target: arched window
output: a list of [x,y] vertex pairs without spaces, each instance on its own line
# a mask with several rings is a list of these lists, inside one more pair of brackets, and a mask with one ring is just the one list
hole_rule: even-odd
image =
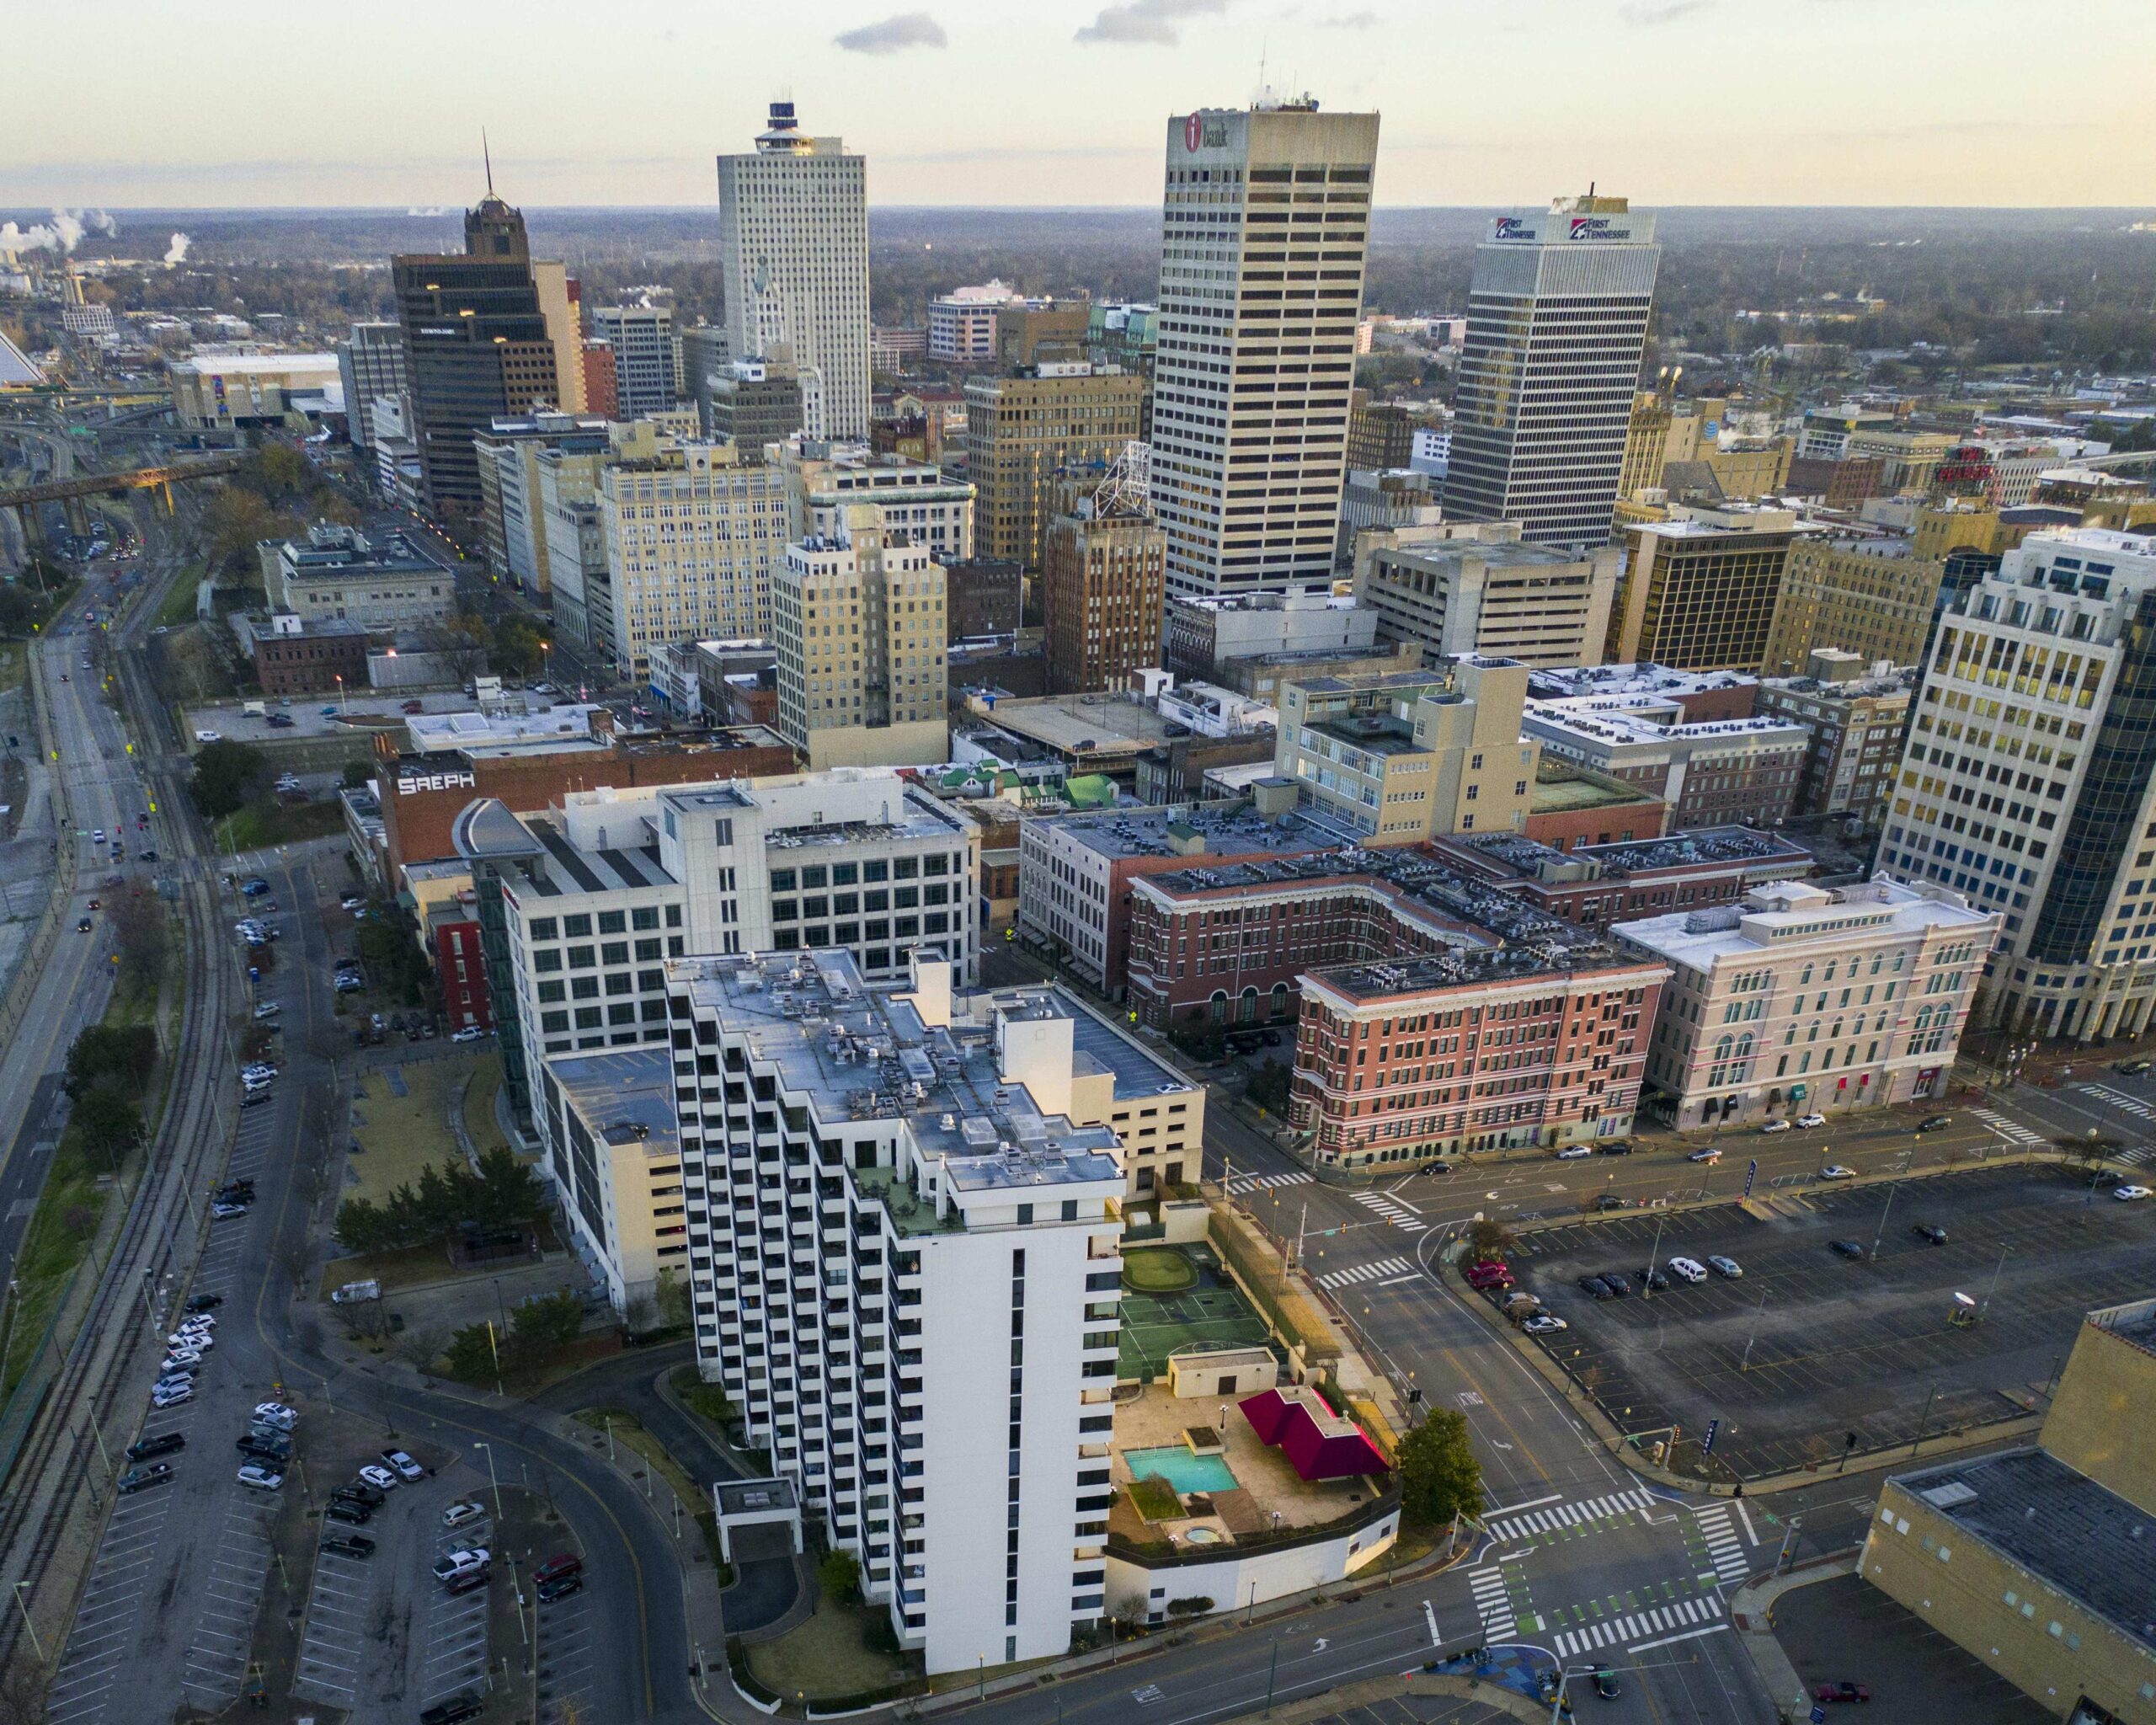
[[1215,990],[1210,998],[1210,1014],[1213,1023],[1225,1023],[1227,1017],[1228,996],[1225,991]]
[[1726,1061],[1730,1058],[1733,1039],[1727,1035],[1724,1035],[1717,1040],[1714,1058],[1718,1063]]
[[1246,986],[1242,992],[1239,1004],[1239,1021],[1245,1023],[1255,1023],[1257,1014],[1258,991],[1254,985]]

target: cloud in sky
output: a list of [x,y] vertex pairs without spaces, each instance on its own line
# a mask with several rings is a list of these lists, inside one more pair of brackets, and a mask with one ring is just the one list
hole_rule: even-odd
[[1382,21],[1375,12],[1367,8],[1328,16],[1317,20],[1321,27],[1337,29],[1360,30],[1375,28]]
[[942,26],[928,12],[917,11],[893,16],[884,20],[842,33],[834,38],[835,45],[845,51],[881,56],[919,47],[942,49],[948,45],[948,37]]
[[1091,24],[1079,28],[1073,39],[1079,42],[1174,46],[1180,43],[1179,24],[1188,19],[1219,14],[1226,9],[1226,0],[1126,0],[1104,7]]
[[1653,27],[1670,24],[1689,15],[1708,9],[1713,3],[1713,0],[1669,0],[1669,3],[1652,4],[1629,4],[1620,8],[1620,16],[1628,24],[1637,26]]

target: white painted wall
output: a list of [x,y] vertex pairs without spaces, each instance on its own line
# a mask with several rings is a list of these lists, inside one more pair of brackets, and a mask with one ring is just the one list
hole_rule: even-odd
[[1197,1596],[1211,1597],[1216,1614],[1247,1607],[1253,1599],[1260,1604],[1341,1580],[1369,1565],[1392,1546],[1397,1535],[1398,1514],[1396,1509],[1372,1525],[1313,1544],[1241,1554],[1230,1549],[1216,1562],[1197,1562],[1155,1569],[1114,1556],[1107,1560],[1108,1607],[1115,1610],[1142,1604],[1148,1615],[1164,1612],[1170,1599]]

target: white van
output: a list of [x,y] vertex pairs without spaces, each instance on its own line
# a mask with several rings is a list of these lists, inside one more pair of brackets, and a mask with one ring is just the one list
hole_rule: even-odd
[[1678,1256],[1669,1258],[1667,1262],[1668,1270],[1689,1283],[1694,1284],[1703,1283],[1707,1279],[1708,1272],[1704,1265],[1689,1258]]

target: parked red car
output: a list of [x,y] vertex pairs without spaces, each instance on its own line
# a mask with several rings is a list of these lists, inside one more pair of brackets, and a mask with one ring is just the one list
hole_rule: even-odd
[[1868,1703],[1871,1699],[1871,1693],[1867,1685],[1861,1683],[1844,1680],[1838,1683],[1827,1683],[1817,1685],[1813,1691],[1815,1701],[1823,1703]]
[[1513,1284],[1513,1278],[1508,1266],[1498,1260],[1481,1260],[1470,1265],[1465,1273],[1466,1281],[1470,1287],[1480,1290],[1509,1288]]

